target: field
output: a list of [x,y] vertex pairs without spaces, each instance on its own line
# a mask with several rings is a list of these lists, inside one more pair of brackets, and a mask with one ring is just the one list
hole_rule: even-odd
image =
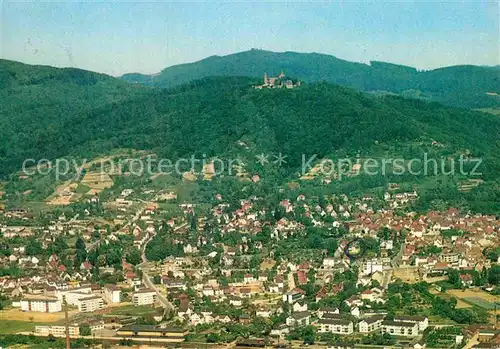
[[0,321],[0,335],[9,334],[14,334],[20,332],[33,332],[35,328],[35,326],[43,324],[41,323],[33,322],[29,322],[16,320],[9,320],[3,319],[1,320]]
[[500,305],[500,297],[493,295],[481,290],[469,289],[465,290],[447,290],[445,294],[451,295],[457,298],[457,308],[460,304],[464,303],[470,306],[474,306],[485,309],[489,312],[490,316],[491,322],[495,322],[495,316],[500,314],[500,309],[495,311],[495,303]]
[[[24,312],[18,309],[9,309],[0,311],[0,320],[3,325],[3,321],[7,321],[14,320],[12,321],[31,322],[54,322],[59,321],[64,319],[64,312],[52,313],[30,312]],[[78,313],[75,309],[68,312],[70,316]]]
[[98,193],[107,188],[113,186],[113,181],[107,173],[93,172],[87,172],[81,182],[84,186],[89,187],[92,189],[86,194],[93,194]]
[[406,266],[405,267],[401,267],[394,269],[394,273],[393,276],[402,280],[405,282],[410,283],[415,283],[419,280],[418,269],[414,267]]
[[494,310],[495,308],[495,303],[492,303],[481,298],[475,297],[466,297],[468,298],[464,298],[464,301],[471,303],[487,310]]
[[[500,297],[492,295],[484,291],[480,290],[469,289],[463,290],[450,289],[446,291],[446,293],[452,295],[461,300],[471,303],[476,304],[473,302],[482,302],[485,306],[489,303],[492,304],[496,303],[500,303]],[[475,305],[481,306],[479,303]]]
[[57,187],[54,194],[47,199],[47,203],[51,205],[69,205],[75,198],[75,190],[78,184],[69,181],[63,183]]
[[457,301],[456,308],[458,309],[471,308],[472,306],[471,304],[467,303],[460,299],[450,294],[445,294],[441,293],[435,289],[433,287],[430,291],[431,294],[437,295],[442,298],[448,300],[452,298],[455,298]]
[[139,306],[130,305],[126,306],[112,308],[109,314],[113,315],[132,316],[155,316],[163,314],[160,309],[149,306]]

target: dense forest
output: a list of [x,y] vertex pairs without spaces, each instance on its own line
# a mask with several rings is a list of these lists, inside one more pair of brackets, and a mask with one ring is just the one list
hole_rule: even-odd
[[498,108],[500,104],[500,97],[486,93],[500,93],[500,71],[497,67],[455,66],[426,71],[418,71],[414,68],[390,63],[372,61],[369,65],[360,63],[346,61],[327,54],[289,52],[279,53],[254,49],[249,51],[223,56],[213,56],[193,63],[177,65],[164,69],[161,73],[153,75],[144,75],[136,73],[126,74],[121,79],[151,86],[171,87],[208,76],[246,76],[262,78],[264,72],[277,75],[282,71],[305,82],[329,82],[366,91],[381,93],[393,93],[464,108]]

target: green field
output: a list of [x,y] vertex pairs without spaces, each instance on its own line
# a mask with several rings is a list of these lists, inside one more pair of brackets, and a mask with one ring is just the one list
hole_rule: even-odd
[[152,306],[140,306],[128,305],[126,306],[113,308],[111,312],[112,315],[135,316],[152,316],[161,315],[162,313],[161,309],[150,307]]
[[478,306],[487,310],[495,310],[495,304],[493,303],[478,297],[467,297],[462,299],[468,303]]
[[29,322],[25,321],[13,320],[0,319],[0,335],[7,334],[13,334],[19,332],[30,332],[34,331],[36,325],[41,325],[41,323]]

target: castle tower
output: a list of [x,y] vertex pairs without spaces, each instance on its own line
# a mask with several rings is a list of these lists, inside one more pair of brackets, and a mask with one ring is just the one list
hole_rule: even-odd
[[264,85],[269,85],[269,79],[267,73],[265,73],[264,76]]

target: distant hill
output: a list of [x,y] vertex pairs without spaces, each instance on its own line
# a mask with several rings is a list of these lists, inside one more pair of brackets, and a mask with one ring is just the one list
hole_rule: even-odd
[[[20,159],[65,153],[74,147],[77,137],[83,134],[94,134],[99,131],[90,124],[81,124],[82,116],[90,111],[103,106],[113,104],[149,91],[149,89],[141,86],[133,85],[106,75],[73,68],[60,69],[47,66],[34,66],[6,60],[0,60],[0,133],[2,141],[0,145],[0,175],[4,175],[15,168],[20,169]],[[76,128],[76,134],[70,134],[71,128]],[[73,125],[67,129],[67,124]]]
[[262,77],[265,72],[278,75],[282,70],[289,76],[294,77],[306,82],[315,82],[324,81],[358,89],[362,91],[385,91],[442,103],[447,105],[468,108],[488,108],[500,106],[500,97],[487,95],[488,91],[500,93],[500,71],[494,67],[482,67],[469,65],[448,67],[427,71],[418,71],[414,68],[395,64],[374,61],[369,65],[346,61],[327,54],[289,52],[279,53],[254,49],[249,51],[223,56],[212,56],[197,62],[172,66],[155,75],[125,74],[121,78],[126,81],[161,87],[173,87],[197,79],[210,76],[239,76]]

